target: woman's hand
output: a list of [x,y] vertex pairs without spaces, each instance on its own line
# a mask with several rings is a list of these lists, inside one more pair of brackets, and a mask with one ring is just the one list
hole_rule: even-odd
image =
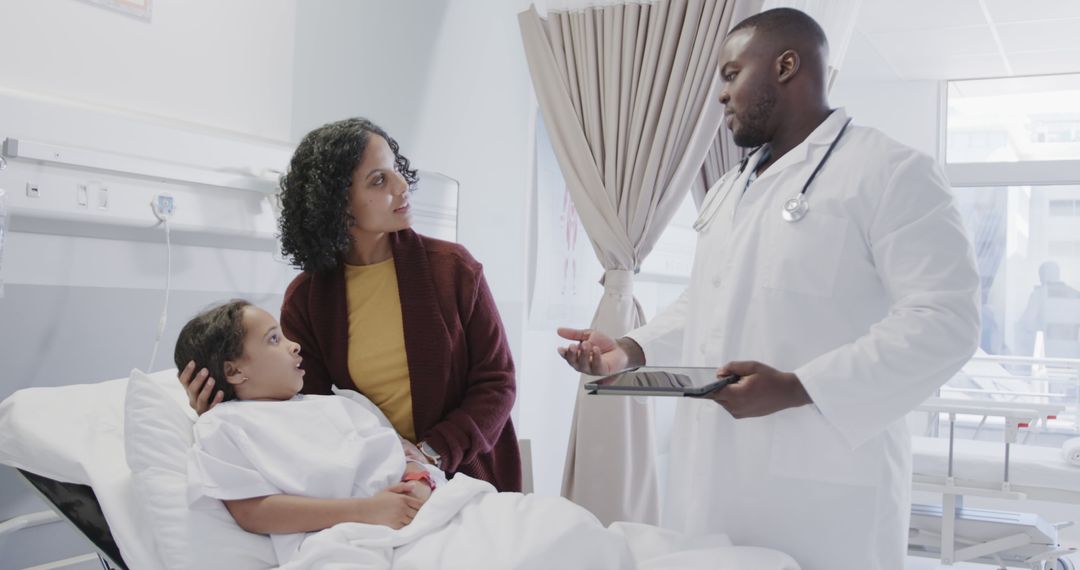
[[417,446],[405,438],[399,436],[405,455],[407,460],[414,461],[422,463],[431,464],[431,463],[427,456],[423,454]]
[[178,375],[180,382],[184,387],[189,399],[189,405],[195,410],[197,414],[201,415],[222,401],[224,395],[223,391],[218,390],[211,402],[210,397],[216,380],[209,378],[209,371],[204,368],[194,375],[195,363],[191,360]]
[[354,522],[383,525],[395,529],[400,529],[411,522],[422,505],[423,501],[411,495],[411,486],[407,483],[397,483],[369,498],[358,499],[358,506]]

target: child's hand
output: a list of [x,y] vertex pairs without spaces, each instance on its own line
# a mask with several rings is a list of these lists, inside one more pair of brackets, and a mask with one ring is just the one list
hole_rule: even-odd
[[433,491],[426,481],[409,481],[402,484],[409,486],[407,494],[419,500],[424,504],[429,499]]
[[411,489],[404,482],[393,485],[369,498],[361,499],[355,522],[384,525],[394,529],[400,529],[411,522],[424,502],[408,493]]

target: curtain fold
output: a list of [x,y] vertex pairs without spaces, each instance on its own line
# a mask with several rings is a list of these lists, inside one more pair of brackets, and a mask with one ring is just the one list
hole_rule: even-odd
[[[597,258],[605,270],[601,280],[605,290],[590,326],[617,337],[645,323],[641,308],[633,294],[633,277],[697,178],[722,122],[717,64],[721,39],[731,24],[736,0],[664,0],[648,4],[632,3],[590,8],[571,12],[550,12],[543,19],[534,8],[519,14],[519,24],[536,95],[563,176]],[[585,396],[579,388],[564,474],[563,495],[593,512],[605,524],[619,520],[656,523],[659,517],[652,406],[647,398]]]

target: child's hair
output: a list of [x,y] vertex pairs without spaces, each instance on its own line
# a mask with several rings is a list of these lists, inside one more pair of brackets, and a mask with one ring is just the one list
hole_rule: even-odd
[[191,361],[195,362],[195,373],[204,368],[208,370],[209,376],[216,381],[210,395],[211,402],[219,389],[224,393],[223,402],[237,398],[234,387],[226,381],[224,368],[225,362],[238,359],[243,355],[243,344],[245,333],[242,321],[244,308],[251,306],[251,302],[241,299],[235,299],[226,303],[209,308],[192,318],[180,331],[174,353],[174,362],[180,371]]

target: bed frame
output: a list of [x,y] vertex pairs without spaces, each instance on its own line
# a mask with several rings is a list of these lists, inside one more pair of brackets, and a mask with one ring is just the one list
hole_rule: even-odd
[[[79,484],[59,482],[18,468],[18,472],[35,492],[48,503],[55,516],[49,516],[49,511],[28,516],[28,523],[18,528],[65,519],[91,542],[96,551],[96,556],[105,570],[129,570],[111,533],[97,499],[91,487]],[[85,560],[84,556],[70,561],[72,564]]]

